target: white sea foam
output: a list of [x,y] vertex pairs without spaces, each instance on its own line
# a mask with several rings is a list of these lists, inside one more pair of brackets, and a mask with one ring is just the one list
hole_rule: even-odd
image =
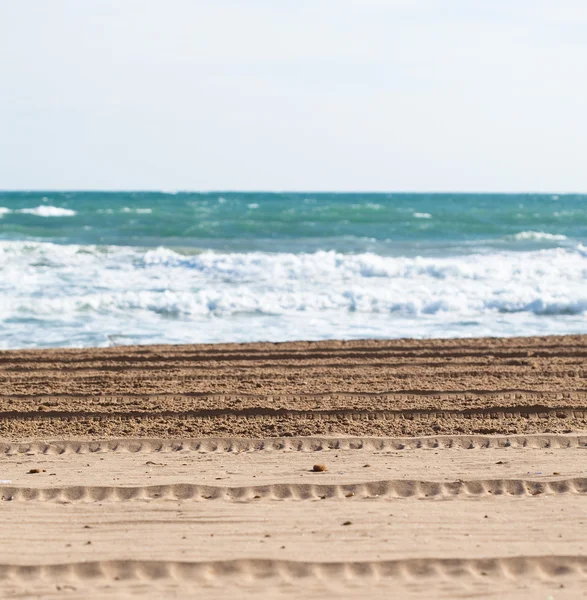
[[3,216],[3,215],[8,214],[12,212],[11,209],[10,209],[6,207],[0,207],[0,218],[4,217]]
[[145,214],[151,214],[152,212],[152,208],[137,208],[123,207],[122,212],[128,213]]
[[560,234],[553,234],[545,232],[535,231],[523,231],[511,236],[511,239],[519,240],[524,241],[562,241],[568,239],[567,236]]
[[504,335],[587,330],[587,251],[583,247],[438,258],[386,257],[368,253],[348,255],[333,252],[297,253],[204,253],[187,255],[163,248],[148,251],[127,247],[101,247],[0,241],[0,348],[29,344],[31,320],[49,325],[37,328],[45,343],[86,344],[106,343],[105,332],[128,335],[135,341],[202,341],[383,336]]
[[366,203],[357,203],[350,205],[354,209],[365,209],[365,208],[373,210],[380,210],[382,207],[382,205],[377,203],[368,202]]
[[414,212],[413,215],[414,218],[423,219],[428,219],[432,218],[432,215],[430,213]]
[[35,208],[26,208],[15,211],[20,213],[43,217],[59,217],[74,216],[76,213],[76,211],[70,209],[48,205],[42,205]]

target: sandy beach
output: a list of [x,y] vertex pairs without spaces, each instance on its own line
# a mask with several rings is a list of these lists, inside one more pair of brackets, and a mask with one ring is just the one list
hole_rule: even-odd
[[501,339],[417,340],[119,347],[104,349],[7,351],[0,354],[0,492],[2,523],[0,550],[0,594],[5,598],[206,597],[324,598],[329,597],[499,598],[576,598],[587,589],[586,495],[587,407],[586,369],[587,335]]

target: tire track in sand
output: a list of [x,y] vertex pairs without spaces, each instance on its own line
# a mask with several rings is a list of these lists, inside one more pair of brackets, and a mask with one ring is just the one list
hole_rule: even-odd
[[446,481],[427,481],[403,479],[341,484],[323,484],[287,483],[241,486],[217,486],[181,483],[164,485],[142,486],[54,486],[50,488],[0,485],[0,501],[78,502],[122,502],[144,500],[187,500],[196,501],[215,500],[238,501],[271,500],[316,500],[337,499],[342,500],[445,499],[467,497],[473,498],[502,497],[526,497],[544,495],[587,495],[587,477],[544,480],[522,479],[481,479]]
[[376,561],[312,562],[264,559],[245,559],[193,562],[167,561],[135,561],[129,560],[73,562],[59,564],[29,565],[0,564],[0,582],[37,580],[54,581],[106,580],[110,581],[127,580],[157,581],[176,580],[188,582],[195,586],[208,585],[214,582],[239,585],[245,580],[249,582],[267,582],[272,579],[284,583],[314,580],[328,583],[361,582],[366,583],[384,580],[403,582],[411,582],[419,580],[448,580],[463,581],[485,577],[498,580],[521,581],[577,579],[581,581],[587,580],[587,556],[551,556],[492,557],[488,558],[431,558]]
[[277,452],[319,452],[349,450],[377,451],[379,452],[424,449],[457,449],[478,450],[499,448],[552,449],[587,448],[587,435],[556,435],[539,434],[524,436],[517,435],[505,436],[444,436],[393,438],[349,437],[292,437],[259,439],[243,438],[157,439],[114,439],[93,441],[81,440],[67,440],[8,442],[0,442],[0,454],[11,456],[20,454],[35,455],[89,454],[98,453],[187,453],[191,452],[204,453]]

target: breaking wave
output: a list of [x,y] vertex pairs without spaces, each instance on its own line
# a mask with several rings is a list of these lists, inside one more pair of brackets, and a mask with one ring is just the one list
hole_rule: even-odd
[[34,208],[25,208],[15,211],[22,214],[27,214],[42,217],[61,217],[74,216],[76,215],[76,211],[70,209],[59,207],[52,206],[48,205],[41,205]]
[[553,234],[544,232],[536,231],[523,231],[511,236],[510,240],[511,239],[525,241],[559,241],[568,240],[567,236],[560,234]]
[[49,345],[101,345],[109,333],[129,335],[134,343],[162,341],[243,341],[257,339],[314,339],[338,337],[371,337],[535,334],[568,330],[587,329],[587,252],[582,246],[525,252],[508,251],[439,258],[386,257],[370,253],[350,254],[323,251],[312,253],[221,253],[208,251],[197,254],[183,254],[164,248],[153,250],[125,247],[0,241],[0,347],[26,346],[32,322]]
[[[522,253],[509,252],[441,258],[385,257],[368,253],[354,255],[323,251],[314,253],[218,253],[209,251],[198,254],[186,255],[164,248],[146,251],[134,248],[63,245],[47,243],[0,242],[0,266],[3,272],[0,307],[5,318],[13,311],[44,314],[63,311],[123,311],[144,310],[162,314],[216,314],[256,313],[273,314],[319,311],[418,314],[452,313],[468,316],[489,311],[543,314],[583,314],[587,309],[587,253],[580,247],[573,250],[559,248]],[[62,292],[65,284],[69,290],[65,298]]]

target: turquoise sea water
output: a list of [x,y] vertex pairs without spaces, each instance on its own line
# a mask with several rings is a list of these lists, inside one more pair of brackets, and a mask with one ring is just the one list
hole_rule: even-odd
[[417,336],[522,335],[587,331],[587,195],[397,194],[74,192],[0,192],[0,347],[109,345],[119,343],[191,342]]
[[[162,193],[144,192],[124,193],[76,192],[54,193],[0,193],[0,207],[7,209],[0,224],[0,240],[28,239],[81,244],[108,244],[150,247],[164,246],[229,251],[295,251],[334,250],[342,252],[376,251],[388,254],[443,246],[458,252],[461,244],[467,249],[472,245],[509,247],[521,250],[517,235],[524,231],[562,235],[574,240],[587,241],[587,196],[576,195],[366,194],[347,194],[191,193]],[[75,211],[70,218],[45,218],[18,211],[46,206]],[[548,239],[539,236],[525,241],[545,243]]]

